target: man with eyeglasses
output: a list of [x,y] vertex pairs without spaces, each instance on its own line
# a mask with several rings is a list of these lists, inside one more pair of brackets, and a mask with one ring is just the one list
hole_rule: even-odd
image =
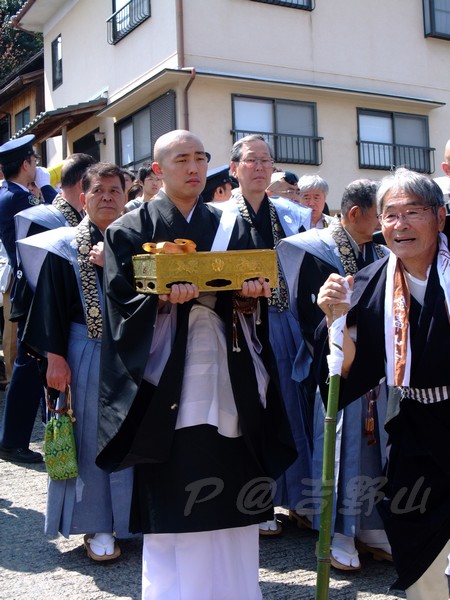
[[[258,248],[273,249],[281,239],[309,228],[311,220],[311,211],[284,198],[270,199],[265,192],[270,185],[273,168],[273,159],[270,147],[262,135],[253,134],[236,141],[232,148],[230,170],[233,176],[237,178],[239,185],[233,192],[230,200],[217,206],[243,218],[251,228],[252,235]],[[302,485],[302,480],[309,476],[310,462],[310,432],[307,431],[305,402],[298,385],[291,378],[291,357],[296,354],[299,335],[298,326],[288,308],[288,300],[284,280],[279,272],[279,287],[274,289],[269,300],[269,326],[270,340],[274,353],[279,374],[281,393],[296,443],[298,458],[277,483],[274,501],[275,506],[291,506]],[[281,526],[275,518],[269,521],[261,521],[260,528],[260,535],[276,535],[281,533]]]
[[[388,257],[369,266],[354,278],[331,275],[320,291],[318,303],[325,314],[327,325],[331,324],[335,304],[340,311],[348,309],[347,286],[354,290],[344,332],[344,357],[341,406],[356,400],[369,386],[374,387],[386,376],[389,389],[388,417],[385,427],[389,437],[387,475],[383,498],[378,504],[390,543],[398,577],[392,588],[406,590],[407,600],[448,600],[448,581],[444,573],[450,548],[449,496],[450,492],[449,446],[450,432],[450,314],[450,282],[448,241],[442,233],[446,215],[442,192],[436,183],[423,175],[401,168],[382,180],[377,196],[378,212],[383,234],[391,253]],[[316,334],[320,339],[316,350],[326,353],[326,328],[324,322]],[[321,360],[322,373],[320,380],[325,382],[327,369]],[[326,398],[326,384],[322,394]]]
[[[38,406],[43,393],[43,388],[36,360],[28,355],[20,343],[27,315],[20,309],[15,310],[15,295],[17,307],[22,301],[21,294],[17,292],[22,274],[16,258],[16,239],[14,219],[15,214],[22,210],[41,203],[41,200],[30,193],[27,186],[35,180],[36,176],[37,157],[33,149],[34,135],[27,135],[0,145],[0,160],[6,184],[0,191],[0,237],[4,243],[13,272],[14,277],[10,288],[11,314],[18,322],[17,335],[18,339],[17,352],[12,375],[6,398],[0,435],[0,459],[24,463],[42,462],[42,455],[29,449],[29,444]],[[56,191],[50,186],[41,187],[45,202],[51,202],[56,195]]]
[[[386,248],[372,242],[373,231],[378,227],[376,203],[377,182],[366,179],[352,181],[345,189],[341,201],[341,217],[333,219],[326,229],[312,228],[308,231],[281,241],[276,250],[289,288],[291,308],[299,321],[304,341],[295,360],[297,371],[303,373],[299,378],[310,400],[308,405],[314,407],[313,424],[313,465],[309,494],[298,498],[298,504],[290,515],[301,522],[303,514],[311,517],[314,529],[318,530],[320,523],[320,483],[322,478],[325,412],[312,368],[315,329],[322,319],[323,314],[316,302],[320,287],[331,273],[354,274],[364,267],[387,254]],[[355,571],[361,568],[357,546],[362,546],[378,558],[391,560],[390,549],[378,512],[368,505],[361,505],[360,497],[355,498],[352,491],[356,482],[382,476],[385,442],[383,430],[379,431],[378,422],[383,422],[386,409],[385,386],[377,387],[373,390],[367,389],[360,399],[338,414],[336,463],[337,469],[332,529],[331,565],[338,570]],[[373,429],[366,428],[366,419],[374,423]]]
[[161,176],[159,176],[153,171],[151,163],[145,163],[139,170],[137,180],[142,186],[142,195],[126,203],[126,210],[129,211],[139,207],[143,202],[147,202],[153,199],[161,188],[162,184]]
[[[160,137],[155,144],[153,171],[163,179],[163,187],[155,199],[124,215],[107,229],[105,239],[105,301],[101,371],[98,466],[108,471],[136,465],[130,531],[144,533],[143,556],[143,599],[217,598],[259,600],[261,596],[258,580],[258,521],[273,517],[269,484],[294,460],[295,452],[283,408],[267,369],[271,370],[271,356],[267,338],[267,313],[265,299],[271,290],[262,278],[243,283],[240,291],[201,292],[191,283],[174,284],[166,295],[147,295],[136,292],[131,256],[142,253],[143,242],[173,242],[179,238],[193,241],[199,251],[237,250],[253,247],[249,227],[238,218],[202,201],[201,193],[205,186],[209,157],[200,139],[188,131],[174,130]],[[258,301],[262,318],[257,318]],[[248,503],[251,493],[256,502]]]

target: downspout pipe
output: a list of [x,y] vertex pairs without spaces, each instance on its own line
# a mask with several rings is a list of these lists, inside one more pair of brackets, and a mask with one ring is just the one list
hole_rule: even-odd
[[183,0],[176,0],[176,22],[177,30],[176,28],[177,42],[178,68],[182,70],[185,66],[184,32],[184,19]]
[[189,131],[189,101],[188,92],[196,76],[196,71],[195,67],[185,69],[191,71],[191,75],[187,84],[184,89],[183,95],[184,111],[184,129]]
[[185,130],[189,130],[189,90],[196,76],[196,72],[195,67],[185,67],[185,60],[184,29],[184,11],[183,0],[176,0],[176,13],[177,35],[178,68],[181,70],[189,70],[191,73],[189,80],[183,91],[183,127]]

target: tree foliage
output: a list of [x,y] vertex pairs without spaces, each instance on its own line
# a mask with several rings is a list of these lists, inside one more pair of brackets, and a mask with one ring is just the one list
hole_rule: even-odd
[[43,46],[42,35],[27,33],[18,29],[14,28],[10,22],[11,17],[15,15],[25,3],[24,0],[0,0],[0,82],[4,80],[21,66],[25,62],[39,51]]

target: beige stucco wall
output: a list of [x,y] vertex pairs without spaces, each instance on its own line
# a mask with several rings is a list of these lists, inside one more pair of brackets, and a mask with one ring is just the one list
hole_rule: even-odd
[[[164,2],[152,0],[152,17],[143,23],[115,46],[107,44],[107,20],[112,14],[112,2],[104,0],[100,1],[78,0],[62,19],[45,32],[46,100],[47,109],[65,106],[95,98],[106,90],[110,101],[114,101],[118,95],[135,86],[155,72],[164,67],[176,67],[176,28],[174,4],[171,0]],[[51,43],[60,33],[62,38],[63,74],[63,84],[53,91],[51,89]]]
[[[429,121],[430,145],[436,148],[436,176],[440,175],[441,153],[450,133],[450,80],[447,76],[450,64],[450,41],[424,37],[421,0],[379,0],[372,2],[357,0],[318,0],[313,12],[243,0],[183,0],[185,56],[177,55],[176,0],[151,0],[151,17],[115,46],[107,45],[106,22],[112,11],[111,0],[67,0],[61,10],[53,16],[45,31],[46,96],[47,110],[89,100],[106,91],[110,103],[117,102],[164,68],[194,67],[199,71],[188,93],[190,128],[201,136],[213,155],[212,167],[227,162],[232,141],[231,94],[236,93],[317,102],[318,136],[323,137],[323,165],[316,167],[297,165],[278,165],[299,173],[318,172],[330,182],[330,202],[336,209],[343,189],[348,182],[359,177],[380,178],[385,172],[358,169],[357,136],[357,107],[428,115]],[[69,133],[69,140],[76,139],[98,126],[107,134],[107,144],[101,148],[103,159],[114,160],[114,122],[145,105],[162,92],[155,83],[144,94],[117,107],[109,116],[90,120]],[[60,32],[63,40],[63,86],[51,92],[51,42]],[[181,77],[169,86],[177,92],[177,123],[182,126],[184,122],[183,89],[189,79]],[[226,79],[204,79],[202,71],[276,80],[280,82],[249,82]],[[440,107],[388,97],[394,95],[446,103]],[[313,84],[350,90],[346,93],[306,89],[302,84]],[[351,94],[351,90],[369,92],[373,95]],[[283,81],[298,85],[282,85]]]

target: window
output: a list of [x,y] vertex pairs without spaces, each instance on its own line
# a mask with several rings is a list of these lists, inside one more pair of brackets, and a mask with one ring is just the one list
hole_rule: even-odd
[[73,142],[73,153],[83,153],[91,155],[95,160],[100,161],[100,148],[98,144],[95,139],[95,133],[100,130],[97,129],[78,139]]
[[315,0],[252,0],[258,2],[288,7],[301,9],[306,10],[313,10],[315,7]]
[[10,114],[6,114],[0,118],[0,145],[4,144],[5,143],[9,140],[11,136],[10,131]]
[[435,37],[439,38],[450,39],[450,4],[449,0],[423,0],[424,23],[425,37]]
[[15,133],[17,133],[27,125],[30,123],[30,107],[28,107],[23,110],[15,114]]
[[261,133],[270,145],[274,154],[274,159],[279,162],[317,165],[321,164],[321,138],[317,137],[316,112],[316,105],[312,103],[307,103],[285,100],[256,98],[236,95],[232,97],[233,107],[233,129],[234,141],[253,133]]
[[386,170],[396,167],[403,166],[422,173],[432,173],[434,169],[434,148],[429,148],[428,118],[425,116],[358,109],[358,128],[359,164],[360,168],[368,168]]
[[155,141],[162,135],[176,128],[175,113],[175,94],[172,90],[158,98],[142,109],[121,122],[117,124],[118,148],[119,153],[118,162],[122,167],[137,170],[145,162],[151,160]]
[[144,21],[151,16],[150,0],[113,0],[113,15],[107,20],[108,30],[108,43],[114,45]]
[[52,75],[53,91],[63,83],[62,67],[62,43],[61,34],[51,43],[52,57]]

